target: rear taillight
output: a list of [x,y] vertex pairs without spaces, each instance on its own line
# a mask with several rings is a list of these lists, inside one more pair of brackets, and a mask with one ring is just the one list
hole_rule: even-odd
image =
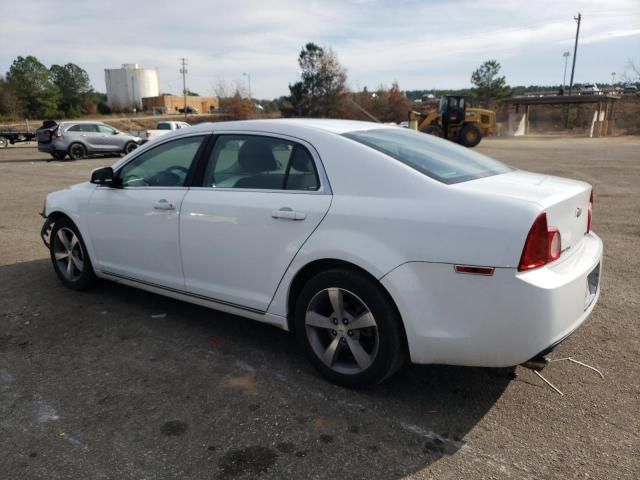
[[587,232],[588,234],[591,230],[592,223],[593,203],[593,191],[592,189],[590,196],[588,210],[588,215]]
[[561,236],[558,228],[548,226],[546,213],[542,212],[535,220],[528,234],[518,268],[519,271],[524,271],[540,267],[559,258],[561,254]]
[[62,136],[59,128],[56,128],[51,134],[52,138],[61,138],[61,136]]

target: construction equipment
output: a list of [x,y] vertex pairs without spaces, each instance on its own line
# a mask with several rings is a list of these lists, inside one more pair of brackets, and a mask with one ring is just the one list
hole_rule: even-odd
[[409,111],[409,124],[419,131],[454,141],[468,147],[474,147],[479,144],[483,136],[495,134],[496,130],[495,112],[491,110],[467,107],[467,99],[463,96],[443,96],[440,100],[438,111],[433,111],[426,113],[414,111]]

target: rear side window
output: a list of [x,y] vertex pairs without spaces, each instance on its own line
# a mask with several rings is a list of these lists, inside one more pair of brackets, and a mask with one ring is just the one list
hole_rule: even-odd
[[496,160],[450,142],[435,138],[423,133],[399,128],[386,128],[381,129],[347,132],[343,136],[368,146],[389,156],[445,184],[452,184],[509,172],[515,169]]
[[244,135],[222,135],[217,139],[209,159],[205,173],[203,186],[207,187],[279,190],[303,190],[313,191],[318,189],[320,185],[314,161],[308,150],[303,146],[294,142],[273,137]]
[[99,131],[98,130],[97,125],[93,124],[76,124],[69,128],[68,131],[73,132],[86,132],[84,133],[91,132],[95,133]]

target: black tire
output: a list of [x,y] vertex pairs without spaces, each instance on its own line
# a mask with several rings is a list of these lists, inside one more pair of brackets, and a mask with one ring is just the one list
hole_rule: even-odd
[[8,147],[9,143],[9,141],[4,137],[0,137],[0,149],[3,149]]
[[[406,339],[400,316],[395,306],[384,289],[373,279],[362,273],[347,269],[334,269],[320,273],[309,280],[302,290],[296,303],[294,314],[295,329],[298,342],[314,366],[328,379],[342,386],[355,387],[382,382],[398,370],[404,363],[407,357]],[[350,331],[349,323],[338,322],[333,330],[333,325],[317,327],[308,324],[307,313],[317,314],[314,305],[327,307],[334,312],[333,303],[329,296],[331,291],[343,292],[341,303],[344,307],[344,315],[349,317],[355,329]],[[372,317],[374,327],[355,327],[356,320],[368,311]],[[354,340],[366,354],[364,358],[370,363],[362,362],[365,368],[360,368],[361,362],[357,361],[353,344]],[[323,361],[320,352],[324,351],[326,355],[334,342],[338,342],[334,348],[329,365]],[[353,315],[349,311],[349,302],[353,308],[359,302],[364,309]],[[327,316],[319,315],[323,320],[334,322],[333,313],[326,313]]]
[[137,143],[133,142],[128,142],[125,146],[123,150],[124,155],[128,154],[137,148],[138,148],[139,145]]
[[441,127],[437,125],[430,125],[425,128],[424,133],[428,134],[442,138],[443,136],[443,131]]
[[66,152],[55,152],[51,153],[51,155],[54,159],[59,160],[64,160],[67,154]]
[[78,143],[74,143],[69,146],[68,153],[70,160],[78,160],[87,157],[87,151],[86,147],[82,144]]
[[[85,290],[90,288],[95,284],[96,280],[95,274],[83,239],[75,224],[69,218],[63,217],[55,221],[49,238],[50,256],[54,270],[63,284],[67,287],[74,290]],[[75,236],[75,242],[71,235]]]
[[471,124],[465,124],[461,130],[458,137],[458,142],[466,147],[471,148],[477,146],[480,142],[482,138],[482,133],[475,125]]

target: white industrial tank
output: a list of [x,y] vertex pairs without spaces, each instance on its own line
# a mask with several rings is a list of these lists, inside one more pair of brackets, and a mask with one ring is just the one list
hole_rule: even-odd
[[139,68],[137,64],[123,64],[121,69],[105,69],[105,80],[108,100],[108,104],[114,109],[118,110],[130,108],[142,109],[142,103],[141,99],[147,97],[155,97],[159,95],[159,87],[158,72],[156,68]]

